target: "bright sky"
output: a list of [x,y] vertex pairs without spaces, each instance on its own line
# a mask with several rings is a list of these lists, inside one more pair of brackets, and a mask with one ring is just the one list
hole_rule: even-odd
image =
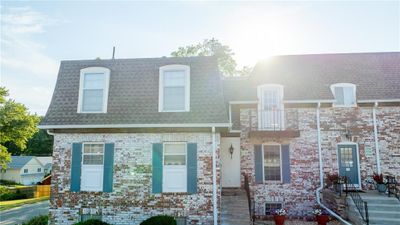
[[24,104],[33,112],[44,115],[49,104],[54,87],[60,60],[71,59],[111,58],[112,46],[116,46],[116,58],[131,58],[167,56],[180,46],[198,43],[204,39],[214,37],[232,48],[235,53],[235,58],[240,66],[248,65],[252,66],[259,60],[272,55],[320,53],[400,51],[400,1],[358,1],[352,2],[344,1],[324,2],[320,1],[300,2],[214,2],[138,2],[128,1],[120,2],[68,1],[14,2],[1,1],[1,69],[0,84],[10,90],[10,97]]

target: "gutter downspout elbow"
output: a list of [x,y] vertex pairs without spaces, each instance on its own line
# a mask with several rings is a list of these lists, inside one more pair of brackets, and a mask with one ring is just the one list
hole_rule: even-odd
[[48,128],[46,131],[48,135],[54,136],[55,133],[50,131]]
[[213,202],[212,200],[213,206],[213,224],[216,225],[218,224],[218,212],[217,203],[218,205],[217,198],[217,185],[216,178],[217,174],[216,169],[216,138],[215,127],[212,127],[212,184],[213,182],[212,188],[212,192]]
[[344,224],[348,225],[352,225],[352,224],[345,220],[322,203],[320,199],[320,192],[322,191],[324,182],[323,181],[324,176],[323,173],[323,162],[322,157],[321,138],[320,119],[320,110],[321,104],[322,103],[318,102],[317,111],[317,138],[318,148],[319,166],[320,182],[320,186],[316,191],[316,199],[319,206],[320,206],[328,212],[334,217],[340,221]]

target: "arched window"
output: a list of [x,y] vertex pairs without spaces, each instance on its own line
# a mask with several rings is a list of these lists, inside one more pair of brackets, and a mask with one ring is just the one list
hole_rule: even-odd
[[159,68],[159,112],[185,112],[190,111],[190,67],[185,65],[167,65]]
[[78,109],[78,113],[107,113],[107,107],[109,84],[110,69],[102,67],[88,67],[80,70],[80,83],[79,94]]

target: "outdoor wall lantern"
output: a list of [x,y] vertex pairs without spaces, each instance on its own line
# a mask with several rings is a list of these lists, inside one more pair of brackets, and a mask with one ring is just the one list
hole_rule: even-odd
[[232,143],[231,146],[229,148],[229,152],[231,156],[231,160],[232,158],[232,157],[234,150]]

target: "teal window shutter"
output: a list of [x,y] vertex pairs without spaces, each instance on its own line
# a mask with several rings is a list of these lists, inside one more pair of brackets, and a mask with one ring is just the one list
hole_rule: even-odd
[[153,143],[152,163],[152,192],[155,193],[160,193],[162,192],[163,168],[163,147],[162,143]]
[[290,183],[291,181],[290,161],[290,156],[289,145],[283,145],[281,146],[282,156],[282,179],[283,183]]
[[193,194],[197,193],[197,143],[188,143],[187,146],[187,191],[189,194]]
[[254,148],[255,152],[254,152],[255,170],[255,179],[256,183],[260,184],[263,183],[264,179],[263,178],[263,167],[262,146],[260,145],[255,145]]
[[81,181],[81,171],[82,151],[82,143],[73,143],[72,148],[72,153],[71,172],[71,183],[70,190],[73,192],[78,192],[80,191]]
[[103,192],[112,192],[113,190],[113,175],[114,155],[114,143],[106,143],[105,145],[104,160],[104,164],[103,183]]

